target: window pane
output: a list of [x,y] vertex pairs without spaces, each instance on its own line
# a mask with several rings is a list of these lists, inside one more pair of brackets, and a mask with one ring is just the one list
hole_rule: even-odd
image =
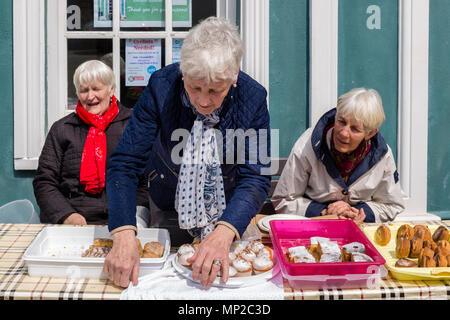
[[68,109],[75,109],[78,98],[76,94],[76,90],[73,83],[73,76],[76,69],[80,64],[88,60],[96,59],[104,61],[107,64],[112,68],[112,41],[109,39],[68,39],[68,64],[67,68],[68,80]]
[[112,4],[113,0],[67,0],[67,31],[112,31]]
[[[159,0],[144,1],[140,0],[120,0],[121,8],[121,27],[122,31],[165,31],[165,0]],[[172,0],[173,15],[172,16],[174,30],[179,31],[186,31],[203,19],[207,17],[216,15],[216,1],[208,0]]]
[[[173,27],[174,31],[188,31],[191,27],[196,25],[202,20],[210,16],[217,16],[216,1],[206,0],[192,0],[192,7],[190,15],[190,19],[189,23],[186,23],[186,8],[182,5],[187,0],[173,0],[174,8],[172,18],[173,16]],[[175,6],[176,3],[180,4],[180,6]]]
[[128,107],[132,108],[140,96],[147,84],[150,77],[153,72],[159,69],[164,65],[165,57],[165,39],[123,39],[121,42],[121,64],[120,87],[121,96],[120,99],[121,103]]

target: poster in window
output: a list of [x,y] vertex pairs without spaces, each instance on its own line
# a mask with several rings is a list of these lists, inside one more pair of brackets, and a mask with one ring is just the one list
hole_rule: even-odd
[[184,39],[173,39],[172,54],[172,62],[175,63],[180,61],[181,55],[181,50],[183,42]]
[[127,39],[125,51],[126,55],[126,81],[125,86],[147,86],[150,77],[152,73],[161,68],[161,39]]
[[[165,0],[120,0],[120,28],[152,27],[165,27]],[[173,27],[192,27],[192,15],[191,0],[172,0],[172,13]],[[112,27],[112,0],[94,0],[94,27]]]
[[97,28],[111,28],[112,26],[112,0],[95,0],[93,1],[94,5],[94,27]]

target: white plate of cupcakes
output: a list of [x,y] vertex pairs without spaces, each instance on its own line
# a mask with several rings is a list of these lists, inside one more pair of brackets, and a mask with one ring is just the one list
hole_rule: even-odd
[[[276,262],[276,258],[274,252],[270,247],[266,246],[259,240],[251,241],[234,241],[231,247],[229,256],[230,260],[229,269],[229,277],[227,283],[222,283],[219,276],[215,280],[212,286],[221,287],[229,287],[227,288],[241,287],[254,285],[272,279],[280,271]],[[172,263],[176,271],[186,278],[193,281],[192,276],[192,267],[186,260],[193,256],[198,247],[198,244],[183,244],[179,249]],[[196,282],[200,283],[200,279]]]

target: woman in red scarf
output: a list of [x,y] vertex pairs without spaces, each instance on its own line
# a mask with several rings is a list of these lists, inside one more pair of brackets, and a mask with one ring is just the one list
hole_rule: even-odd
[[337,107],[326,112],[319,120],[316,125],[303,133],[294,146],[272,197],[272,202],[277,213],[289,213],[312,217],[322,215],[332,215],[353,220],[358,223],[364,222],[383,222],[393,220],[405,207],[405,197],[400,185],[393,153],[378,130],[385,118],[381,97],[374,89],[356,88],[344,94],[338,99]]
[[[71,224],[75,225],[96,224],[107,224],[108,218],[108,208],[105,188],[106,174],[109,157],[119,141],[123,131],[131,115],[131,110],[121,106],[114,95],[115,89],[115,77],[113,71],[104,63],[97,60],[90,60],[80,65],[76,70],[74,76],[74,83],[79,100],[75,112],[55,122],[49,132],[39,160],[39,166],[33,183],[35,194],[40,210],[41,222]],[[138,214],[138,224],[146,227],[145,214],[148,202],[143,180],[137,194]],[[142,215],[145,220],[140,220]]]

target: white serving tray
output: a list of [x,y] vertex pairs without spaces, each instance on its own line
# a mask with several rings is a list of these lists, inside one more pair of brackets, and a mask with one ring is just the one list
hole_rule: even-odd
[[[23,259],[28,268],[28,272],[30,276],[58,277],[65,278],[94,278],[105,279],[106,275],[102,271],[105,258],[81,257],[82,253],[92,245],[95,238],[106,238],[113,239],[109,234],[107,226],[47,226],[40,232],[27,249],[23,255]],[[162,269],[170,253],[170,236],[167,229],[153,228],[139,228],[137,237],[143,246],[150,241],[157,241],[164,245],[164,255],[160,258],[141,258],[139,272],[139,276],[143,276],[154,271]]]

